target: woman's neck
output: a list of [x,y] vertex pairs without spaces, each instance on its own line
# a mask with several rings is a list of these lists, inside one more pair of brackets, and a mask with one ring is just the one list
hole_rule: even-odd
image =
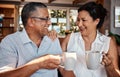
[[97,35],[97,32],[93,32],[95,33],[88,34],[90,35],[82,36],[84,41],[85,47],[86,52],[87,50],[91,50],[92,43],[94,42]]
[[83,35],[82,37],[84,41],[92,43],[92,41],[93,43],[97,35],[97,31],[95,32],[91,32],[91,33],[87,35]]

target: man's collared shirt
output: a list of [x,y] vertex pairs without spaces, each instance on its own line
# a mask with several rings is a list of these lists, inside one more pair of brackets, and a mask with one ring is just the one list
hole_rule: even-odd
[[[51,41],[51,39],[49,37],[45,36],[42,41],[40,46],[38,48],[37,45],[35,43],[30,40],[24,28],[22,32],[18,31],[16,33],[12,34],[11,34],[7,36],[1,41],[0,48],[0,71],[8,70],[6,69],[9,68],[16,68],[25,64],[33,59],[37,58],[38,57],[42,56],[46,54],[61,54],[62,52],[62,50],[59,43],[59,41],[57,38],[55,41]],[[37,71],[30,77],[57,77],[57,71],[56,69],[50,70],[45,69],[41,69]]]

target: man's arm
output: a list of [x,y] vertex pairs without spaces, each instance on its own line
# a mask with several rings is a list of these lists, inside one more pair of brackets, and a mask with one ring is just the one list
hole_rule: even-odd
[[58,68],[58,67],[60,63],[60,57],[59,56],[47,55],[45,56],[43,56],[33,60],[22,66],[18,68],[14,69],[8,71],[0,72],[0,77],[29,77],[35,72],[40,69],[53,69]]

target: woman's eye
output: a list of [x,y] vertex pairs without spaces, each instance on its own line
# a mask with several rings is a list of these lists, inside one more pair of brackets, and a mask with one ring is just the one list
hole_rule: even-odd
[[77,21],[79,21],[79,18],[77,18]]
[[87,21],[83,19],[82,21]]

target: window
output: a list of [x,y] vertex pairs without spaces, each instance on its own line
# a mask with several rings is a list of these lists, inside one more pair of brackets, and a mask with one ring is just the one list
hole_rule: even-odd
[[51,29],[53,29],[57,31],[59,33],[66,30],[67,20],[67,10],[65,9],[49,9],[49,11],[51,19],[52,25],[51,24]]
[[66,31],[76,31],[78,29],[75,23],[76,22],[77,12],[77,8],[72,8],[71,10],[71,7],[48,7],[49,9],[49,11],[51,19],[52,24],[49,28],[51,31],[52,29],[56,30],[59,35],[65,35]]
[[120,7],[116,6],[115,9],[115,27],[120,27]]
[[[53,30],[53,29],[57,31],[57,33],[61,35],[65,35],[65,32],[70,30],[73,31],[77,29],[75,24],[77,15],[77,7],[64,7],[52,6],[48,6],[48,9],[50,16],[52,24],[50,25],[49,30]],[[20,14],[19,18],[19,22],[20,26],[22,26],[21,17],[20,19],[21,15],[21,11],[23,6],[20,6],[19,11],[19,16]]]

